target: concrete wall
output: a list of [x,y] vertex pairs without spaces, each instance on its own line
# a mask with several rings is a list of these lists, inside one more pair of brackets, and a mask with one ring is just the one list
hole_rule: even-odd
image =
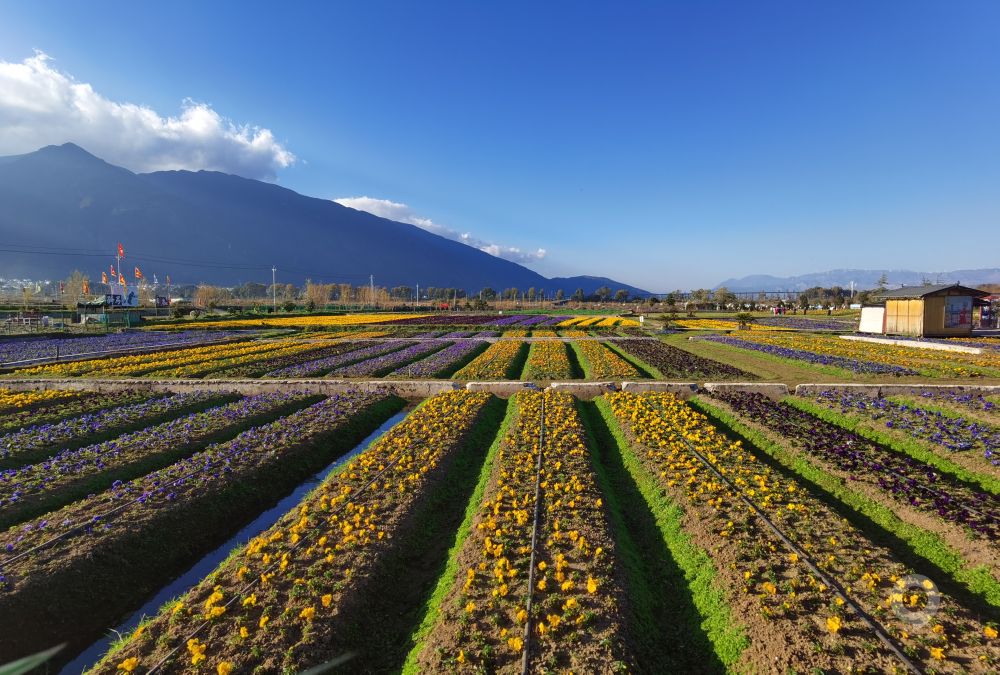
[[861,394],[873,397],[900,395],[912,395],[927,391],[932,391],[942,393],[955,393],[993,395],[1000,394],[1000,385],[952,385],[930,384],[844,384],[840,383],[832,384],[811,383],[796,385],[795,394],[802,396],[812,396],[824,391],[831,391]]

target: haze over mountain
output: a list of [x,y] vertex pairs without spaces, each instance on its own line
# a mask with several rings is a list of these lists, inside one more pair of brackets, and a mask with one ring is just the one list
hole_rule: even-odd
[[603,285],[641,295],[647,291],[602,277],[581,276],[550,280],[527,268],[411,225],[389,220],[324,199],[308,197],[274,184],[216,172],[165,171],[137,174],[103,161],[70,142],[18,156],[0,157],[0,277],[61,279],[77,268],[97,281],[112,261],[115,244],[123,242],[127,255],[122,267],[131,283],[133,267],[138,264],[147,278],[171,276],[174,284],[204,282],[229,285],[250,281],[270,284],[272,264],[278,267],[278,282],[299,284],[309,277],[316,282],[367,284],[372,273],[378,286],[458,287],[474,292],[488,285],[498,291],[510,287],[543,289],[550,295],[561,288],[568,296],[581,287],[588,295]]
[[923,272],[907,270],[881,270],[843,269],[785,277],[779,277],[768,275],[751,275],[740,278],[728,279],[719,284],[714,288],[724,287],[733,292],[761,291],[799,291],[818,286],[826,288],[838,286],[848,289],[853,281],[856,290],[877,288],[879,278],[885,273],[890,288],[920,285],[925,279],[933,283],[960,283],[967,286],[974,286],[991,283],[1000,283],[1000,268],[984,268],[982,269],[967,269],[944,272]]

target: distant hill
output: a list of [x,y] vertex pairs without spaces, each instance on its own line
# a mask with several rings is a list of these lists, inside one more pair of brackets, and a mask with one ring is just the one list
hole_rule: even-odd
[[818,286],[827,288],[833,286],[850,287],[852,280],[856,290],[871,289],[877,287],[879,278],[885,273],[890,288],[918,285],[926,278],[933,283],[959,283],[969,286],[976,286],[981,284],[1000,283],[1000,268],[958,270],[947,272],[921,272],[906,270],[869,270],[845,269],[787,277],[779,277],[767,275],[752,275],[740,278],[728,279],[718,284],[715,288],[725,286],[728,290],[736,292],[759,291],[799,291]]
[[0,278],[60,279],[79,268],[96,281],[114,259],[112,253],[118,241],[125,243],[127,257],[122,267],[129,273],[137,263],[147,277],[171,275],[174,282],[202,282],[229,285],[250,281],[270,284],[272,264],[277,266],[279,282],[300,284],[307,278],[326,283],[367,284],[371,273],[379,286],[459,287],[475,292],[481,288],[544,288],[548,294],[561,288],[568,295],[580,286],[589,294],[603,285],[645,294],[642,290],[601,277],[582,277],[553,281],[527,268],[410,225],[385,219],[323,199],[307,197],[277,185],[215,172],[170,171],[138,174],[107,163],[71,143],[18,156],[0,157]]

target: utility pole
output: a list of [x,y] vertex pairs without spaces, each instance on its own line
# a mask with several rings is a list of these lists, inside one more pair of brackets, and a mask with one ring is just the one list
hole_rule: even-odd
[[370,275],[370,300],[374,308],[375,305],[374,279],[374,275]]
[[416,286],[416,298],[415,302],[414,309],[419,305],[420,299],[419,283],[417,283]]
[[276,267],[272,265],[272,313],[276,313]]

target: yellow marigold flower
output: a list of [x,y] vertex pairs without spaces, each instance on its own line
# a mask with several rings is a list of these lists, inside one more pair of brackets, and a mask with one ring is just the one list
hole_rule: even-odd
[[227,661],[222,661],[217,666],[217,671],[218,675],[230,675],[234,668],[233,664]]
[[465,607],[465,612],[469,613],[473,612],[476,608],[475,602],[469,601]]
[[989,626],[985,626],[983,632],[984,636],[989,639],[994,639],[998,637],[998,632],[996,628]]
[[125,672],[129,673],[133,672],[138,665],[139,661],[138,657],[131,657],[118,664],[117,669]]
[[537,587],[539,591],[545,591],[546,589],[546,580],[543,578],[538,582]]
[[239,633],[241,638],[245,639],[249,636],[249,632],[247,628],[245,626],[241,626],[240,629]]
[[522,609],[517,612],[516,618],[518,623],[524,623],[527,618],[527,613],[525,609]]
[[933,659],[938,660],[944,660],[945,656],[943,648],[939,647],[930,647],[930,655]]
[[587,591],[592,594],[596,592],[598,588],[598,584],[596,580],[592,576],[588,576],[587,587]]
[[310,606],[303,609],[299,614],[299,618],[303,619],[307,621],[312,621],[314,617],[315,613],[315,608]]
[[258,623],[258,627],[262,629],[266,626],[269,621],[269,616],[265,615],[260,618],[260,619]]
[[772,595],[776,594],[777,590],[775,585],[768,581],[762,584],[762,588],[769,594]]
[[463,664],[466,662],[466,658],[464,654],[464,650],[460,650],[460,651],[457,657],[456,656],[456,661],[461,664]]
[[330,607],[333,598],[331,594],[326,594],[321,597],[321,602],[323,607],[326,608]]
[[177,602],[173,607],[171,613],[175,614],[183,609],[184,605],[182,602]]
[[515,636],[515,637],[508,638],[507,643],[511,650],[517,652],[521,652],[523,648],[523,640],[519,637]]
[[213,606],[208,610],[207,618],[213,619],[218,617],[225,613],[226,609],[224,606]]
[[931,629],[933,633],[938,634],[943,634],[944,632],[944,628],[943,624],[935,624]]
[[798,554],[792,552],[789,556],[789,560],[792,564],[797,562],[799,558]]
[[561,589],[563,592],[567,592],[571,590],[574,586],[573,581],[567,580],[561,584]]
[[826,624],[827,628],[831,633],[836,634],[840,631],[842,626],[842,622],[840,618],[836,616],[832,616],[827,618]]
[[252,594],[244,599],[242,603],[244,607],[251,606],[256,606],[257,599],[256,594]]

